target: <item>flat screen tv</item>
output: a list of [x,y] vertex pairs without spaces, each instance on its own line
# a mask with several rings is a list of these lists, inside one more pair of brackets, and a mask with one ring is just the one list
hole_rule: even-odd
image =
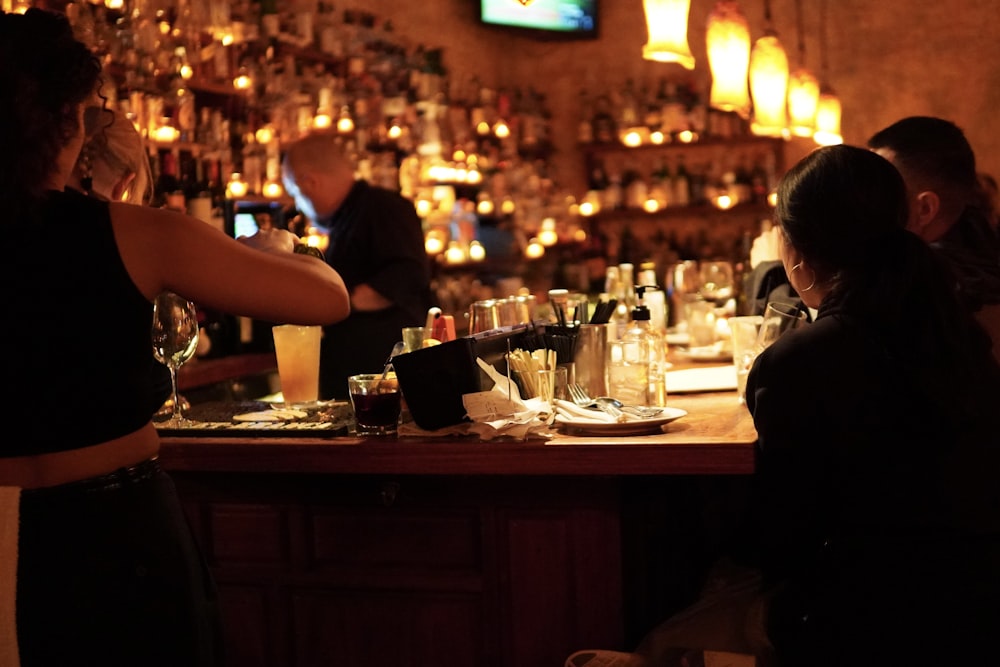
[[480,4],[480,20],[483,25],[498,26],[516,30],[527,36],[550,39],[590,39],[598,37],[598,0],[533,0],[524,5],[521,0],[477,0]]

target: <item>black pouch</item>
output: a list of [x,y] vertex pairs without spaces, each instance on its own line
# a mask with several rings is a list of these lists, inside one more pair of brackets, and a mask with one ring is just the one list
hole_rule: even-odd
[[476,359],[481,358],[503,375],[507,374],[506,354],[513,349],[536,349],[537,329],[527,324],[490,330],[396,356],[392,361],[402,394],[414,422],[422,429],[433,430],[469,421],[462,400],[463,394],[490,390],[494,383],[479,366]]

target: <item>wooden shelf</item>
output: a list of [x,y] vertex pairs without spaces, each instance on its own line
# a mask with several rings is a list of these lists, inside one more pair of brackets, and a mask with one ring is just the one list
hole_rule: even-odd
[[707,137],[689,143],[679,142],[670,142],[659,144],[644,144],[634,147],[627,146],[619,142],[595,143],[579,145],[580,151],[586,155],[593,156],[612,153],[623,154],[663,151],[693,151],[703,148],[707,149],[730,148],[752,148],[756,147],[775,150],[781,147],[785,143],[781,138],[752,136],[738,136],[736,137]]
[[714,206],[707,204],[671,207],[652,213],[636,208],[619,209],[608,211],[602,211],[587,219],[600,223],[622,221],[664,221],[697,218],[742,218],[755,213],[763,217],[771,217],[772,209],[769,205],[761,203],[742,203],[728,209],[720,209]]

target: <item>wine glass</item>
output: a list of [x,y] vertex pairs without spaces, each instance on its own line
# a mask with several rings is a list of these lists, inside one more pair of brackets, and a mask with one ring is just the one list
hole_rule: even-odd
[[720,306],[734,295],[734,271],[731,261],[708,261],[701,263],[700,268],[701,287],[699,292],[703,298]]
[[167,366],[171,376],[173,403],[172,416],[162,424],[168,427],[183,427],[187,421],[183,414],[177,384],[178,369],[193,356],[197,347],[199,331],[196,309],[193,303],[178,295],[164,291],[154,300],[152,330],[152,342],[154,357],[161,363]]

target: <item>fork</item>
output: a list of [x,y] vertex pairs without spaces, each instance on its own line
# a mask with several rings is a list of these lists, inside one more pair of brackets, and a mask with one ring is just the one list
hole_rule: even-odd
[[573,401],[577,406],[592,408],[597,408],[611,416],[617,421],[624,421],[624,416],[622,411],[612,404],[601,401],[597,401],[591,397],[583,386],[577,383],[568,383],[568,390]]
[[577,384],[567,386],[575,404],[585,407],[602,409],[610,414],[614,414],[610,410],[627,413],[645,419],[656,417],[664,411],[661,407],[624,405],[619,401],[611,397],[605,397],[591,398],[582,386]]

